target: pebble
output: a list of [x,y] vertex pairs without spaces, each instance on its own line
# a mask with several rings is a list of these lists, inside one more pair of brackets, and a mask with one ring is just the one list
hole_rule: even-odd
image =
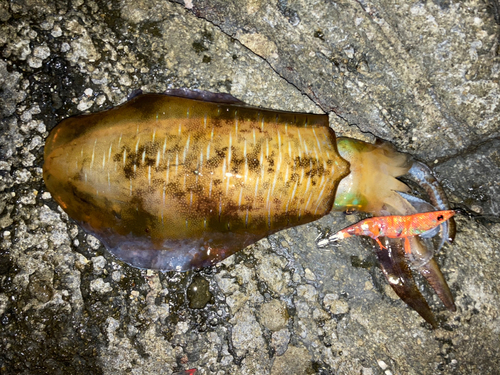
[[274,299],[262,305],[259,312],[260,323],[267,328],[272,331],[278,331],[286,327],[289,317],[289,316],[285,302]]
[[92,280],[90,283],[90,290],[97,293],[104,294],[112,291],[112,287],[111,287],[109,282],[104,282],[104,280],[99,278],[99,279]]

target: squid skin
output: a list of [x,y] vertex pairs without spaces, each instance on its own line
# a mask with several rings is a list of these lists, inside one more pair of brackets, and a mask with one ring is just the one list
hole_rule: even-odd
[[[337,139],[329,124],[327,115],[301,114],[267,110],[248,106],[229,95],[175,89],[168,94],[144,94],[108,111],[68,118],[54,128],[46,141],[43,172],[46,185],[54,198],[73,220],[100,240],[110,252],[123,261],[138,268],[185,271],[212,265],[266,236],[289,227],[314,221],[334,210],[358,210],[377,215],[416,213],[416,209],[396,192],[408,192],[410,188],[396,178],[408,173],[413,163],[412,158],[398,152],[388,143],[374,145],[346,138]],[[384,274],[397,294],[434,327],[436,322],[425,300],[416,287],[403,252],[394,250],[391,255],[380,250],[377,254]],[[422,264],[421,272],[431,275],[429,281],[440,297],[454,301],[428,246],[418,244],[418,240],[412,248],[413,261]],[[404,244],[392,239],[395,249]]]
[[[196,99],[158,94],[139,95],[123,105],[107,111],[66,119],[53,129],[46,142],[45,152],[44,177],[47,188],[69,216],[102,241],[110,252],[127,263],[140,268],[182,271],[209,266],[266,236],[285,228],[314,221],[331,211],[338,182],[349,173],[349,165],[337,152],[335,134],[329,126],[328,116],[271,111],[246,106],[232,97],[205,93],[202,97],[197,92]],[[190,91],[175,93],[192,95]]]

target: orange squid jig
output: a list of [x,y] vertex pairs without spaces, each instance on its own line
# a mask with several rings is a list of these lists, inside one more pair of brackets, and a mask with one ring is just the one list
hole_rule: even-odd
[[401,238],[405,238],[405,253],[410,254],[411,250],[408,238],[420,235],[424,235],[448,220],[455,215],[455,210],[438,211],[426,212],[409,215],[401,215],[374,217],[363,220],[336,233],[330,240],[336,241],[356,235],[368,236],[376,241],[382,249],[387,249],[380,241],[378,237]]

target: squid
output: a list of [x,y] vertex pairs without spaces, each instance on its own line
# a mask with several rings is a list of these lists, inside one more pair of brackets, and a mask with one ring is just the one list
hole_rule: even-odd
[[[287,228],[312,222],[334,211],[358,211],[377,216],[408,215],[431,210],[449,210],[449,205],[443,190],[427,166],[396,150],[387,142],[372,144],[348,138],[336,138],[326,115],[285,112],[252,107],[227,94],[180,89],[161,94],[140,94],[121,105],[106,111],[66,118],[50,132],[45,144],[43,174],[47,189],[65,212],[85,230],[98,238],[112,255],[132,266],[145,269],[185,271],[210,266],[265,237]],[[412,264],[427,280],[448,309],[455,310],[451,292],[433,256],[434,248],[453,240],[455,228],[452,219],[440,225],[441,243],[437,246],[429,239],[416,236],[408,239],[411,251],[405,255],[403,239],[380,238],[386,245],[375,250],[383,273],[396,293],[435,328],[437,323],[427,303],[416,286],[408,264]],[[410,188],[399,179],[404,175],[422,187],[429,196],[430,204],[409,194]]]

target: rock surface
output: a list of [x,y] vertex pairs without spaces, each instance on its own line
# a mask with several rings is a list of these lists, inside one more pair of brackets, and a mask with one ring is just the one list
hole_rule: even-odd
[[[495,373],[500,367],[500,284],[499,163],[498,158],[500,113],[499,0],[458,2],[439,0],[424,2],[384,1],[190,0],[162,3],[153,0],[91,1],[0,1],[0,354],[0,374],[58,374],[173,373],[196,367],[198,374],[416,374]],[[180,87],[227,92],[249,104],[283,110],[330,113],[331,125],[338,133],[370,139],[379,137],[435,167],[455,205],[485,217],[459,215],[457,240],[436,256],[456,298],[457,312],[448,313],[422,280],[417,280],[442,326],[434,331],[388,289],[367,241],[352,238],[326,250],[317,248],[315,239],[325,228],[340,229],[349,223],[342,213],[334,213],[314,223],[280,232],[251,246],[213,268],[182,274],[136,270],[112,258],[97,241],[74,224],[45,191],[42,176],[44,138],[61,119],[86,111],[98,111],[122,103],[133,91],[157,92]]]

